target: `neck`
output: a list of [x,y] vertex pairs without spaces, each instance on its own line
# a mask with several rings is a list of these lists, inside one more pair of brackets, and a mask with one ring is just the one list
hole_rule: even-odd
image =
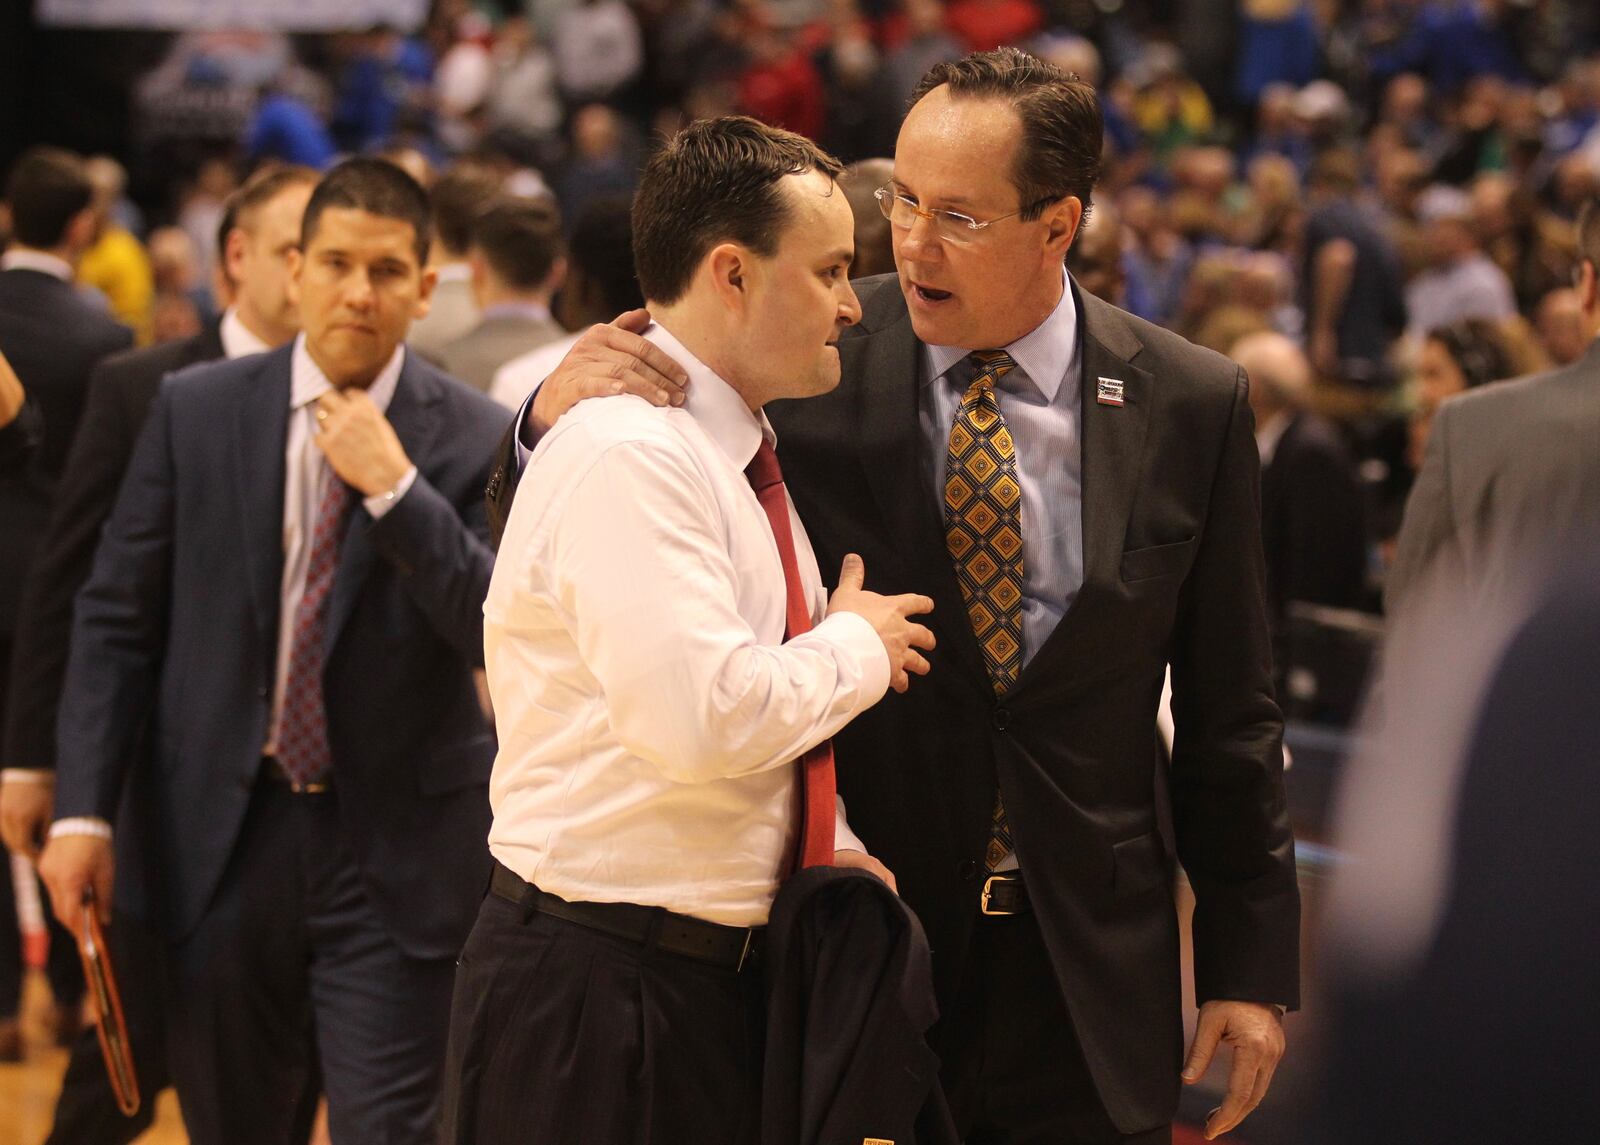
[[520,290],[499,282],[487,281],[480,292],[479,302],[480,308],[485,310],[495,306],[536,306],[549,309],[552,291],[541,288],[533,290]]
[[390,358],[385,357],[375,369],[353,373],[340,371],[332,367],[330,363],[311,340],[307,338],[306,347],[308,353],[327,379],[336,389],[343,390],[351,389],[368,390]]
[[669,306],[662,306],[646,299],[646,307],[653,318],[679,341],[686,349],[736,391],[753,412],[758,412],[769,398],[754,389],[737,368],[738,356],[727,333],[720,324],[705,317],[712,307],[695,305],[692,294]]
[[1008,346],[1036,330],[1049,318],[1061,301],[1065,288],[1065,273],[1057,264],[1055,278],[1047,293],[1041,293],[1038,297],[1024,300],[1013,323],[1009,327],[1003,328],[991,346],[969,347],[975,350]]
[[292,339],[297,331],[293,329],[285,329],[267,321],[249,307],[236,302],[233,306],[235,315],[246,330],[269,346],[275,348],[285,344]]

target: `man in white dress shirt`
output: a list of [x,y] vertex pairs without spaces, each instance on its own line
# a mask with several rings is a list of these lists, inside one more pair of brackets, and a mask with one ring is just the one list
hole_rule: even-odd
[[[933,607],[926,597],[865,593],[859,558],[847,557],[839,590],[828,600],[806,535],[786,496],[764,508],[746,472],[776,466],[765,402],[828,392],[839,383],[836,338],[860,313],[848,281],[853,229],[836,162],[803,138],[739,117],[696,124],[671,141],[647,168],[634,208],[635,251],[640,283],[657,322],[645,334],[695,379],[681,409],[626,396],[581,406],[540,442],[525,475],[486,600],[485,652],[501,745],[491,781],[495,878],[458,968],[447,1076],[445,1140],[464,1142],[744,1142],[756,1131],[763,1000],[750,957],[780,883],[793,865],[798,822],[796,761],[926,665],[932,634],[909,618]],[[865,853],[836,807],[833,861],[891,875]]]

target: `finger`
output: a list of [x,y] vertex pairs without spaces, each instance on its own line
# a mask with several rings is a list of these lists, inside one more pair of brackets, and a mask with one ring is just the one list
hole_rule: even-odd
[[1250,1109],[1250,1101],[1262,1063],[1260,1052],[1244,1047],[1234,1049],[1226,1095],[1221,1106],[1207,1121],[1207,1137],[1213,1137],[1228,1132],[1237,1126]]
[[96,898],[97,914],[102,925],[110,925],[111,915],[113,884],[113,868],[109,862],[99,866],[94,873],[93,880]]
[[1221,1017],[1203,1007],[1200,1012],[1195,1035],[1182,1075],[1183,1081],[1189,1085],[1200,1080],[1208,1068],[1221,1036],[1223,1023]]
[[929,662],[925,658],[915,651],[908,651],[902,666],[909,673],[920,675],[927,675],[930,670]]
[[610,349],[639,359],[673,389],[682,390],[689,384],[688,374],[672,357],[652,342],[617,326],[600,327],[604,335],[603,344]]
[[925,626],[918,624],[908,624],[908,643],[918,648],[931,650],[937,645],[933,632]]
[[858,591],[862,589],[864,582],[864,561],[858,554],[850,553],[845,556],[842,563],[838,588]]
[[641,308],[625,312],[613,320],[611,324],[616,327],[637,334],[642,333],[653,321],[652,317],[647,309]]
[[909,675],[902,669],[897,669],[892,673],[891,682],[892,688],[898,693],[905,693],[909,687]]
[[935,606],[932,598],[919,594],[904,594],[896,598],[896,603],[905,615],[916,615],[931,612]]

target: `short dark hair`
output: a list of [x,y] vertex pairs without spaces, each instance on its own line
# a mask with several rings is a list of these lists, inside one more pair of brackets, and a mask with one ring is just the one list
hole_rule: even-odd
[[1487,318],[1467,318],[1426,331],[1426,339],[1438,343],[1462,372],[1466,388],[1471,389],[1518,374],[1511,350],[1498,324]]
[[922,77],[909,103],[913,106],[934,89],[946,85],[953,98],[996,99],[1009,103],[1021,120],[1022,134],[1010,177],[1022,200],[1021,219],[1037,219],[1046,205],[1070,195],[1080,200],[1086,221],[1092,204],[1092,191],[1099,177],[1104,137],[1104,119],[1095,89],[1080,78],[1020,49],[1004,47],[971,54],[958,61],[938,63]]
[[563,248],[559,211],[546,200],[506,196],[494,200],[477,215],[472,232],[472,244],[482,255],[496,276],[515,290],[534,290],[546,281]]
[[1576,257],[1579,262],[1587,261],[1594,265],[1597,274],[1600,274],[1600,197],[1589,199],[1581,208],[1577,218],[1576,231]]
[[283,191],[293,186],[317,184],[321,177],[319,172],[308,166],[288,164],[273,164],[259,169],[229,195],[225,201],[217,232],[217,251],[220,264],[225,267],[228,237],[235,228],[250,228],[255,213]]
[[765,257],[775,253],[791,211],[777,184],[783,177],[816,169],[835,181],[843,171],[841,163],[803,136],[742,116],[729,116],[692,123],[674,136],[647,162],[633,203],[633,242],[638,281],[647,300],[663,304],[675,303],[686,291],[704,256],[719,242],[736,241]]
[[632,235],[632,200],[628,195],[610,194],[589,200],[577,213],[568,241],[568,265],[597,288],[603,299],[607,317],[644,306],[644,297],[636,274]]
[[482,162],[469,160],[456,163],[435,180],[430,193],[434,227],[440,242],[447,252],[463,255],[471,245],[475,221],[487,203],[502,194],[505,181],[501,171]]
[[83,158],[67,150],[42,146],[30,149],[19,157],[10,171],[5,188],[5,198],[11,211],[13,240],[30,247],[50,250],[62,244],[73,219],[92,204],[93,190]]
[[414,248],[420,265],[426,265],[431,238],[428,195],[410,175],[389,161],[368,157],[357,157],[343,161],[328,171],[317,184],[308,203],[302,224],[301,245],[303,250],[309,250],[324,210],[331,208],[354,209],[410,223],[415,230]]

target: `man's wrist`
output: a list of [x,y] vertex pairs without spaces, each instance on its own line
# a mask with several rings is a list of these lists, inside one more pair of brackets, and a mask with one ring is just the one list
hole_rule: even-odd
[[414,464],[409,466],[394,484],[387,489],[364,498],[363,505],[372,520],[378,520],[393,508],[409,491],[417,478],[418,470]]

